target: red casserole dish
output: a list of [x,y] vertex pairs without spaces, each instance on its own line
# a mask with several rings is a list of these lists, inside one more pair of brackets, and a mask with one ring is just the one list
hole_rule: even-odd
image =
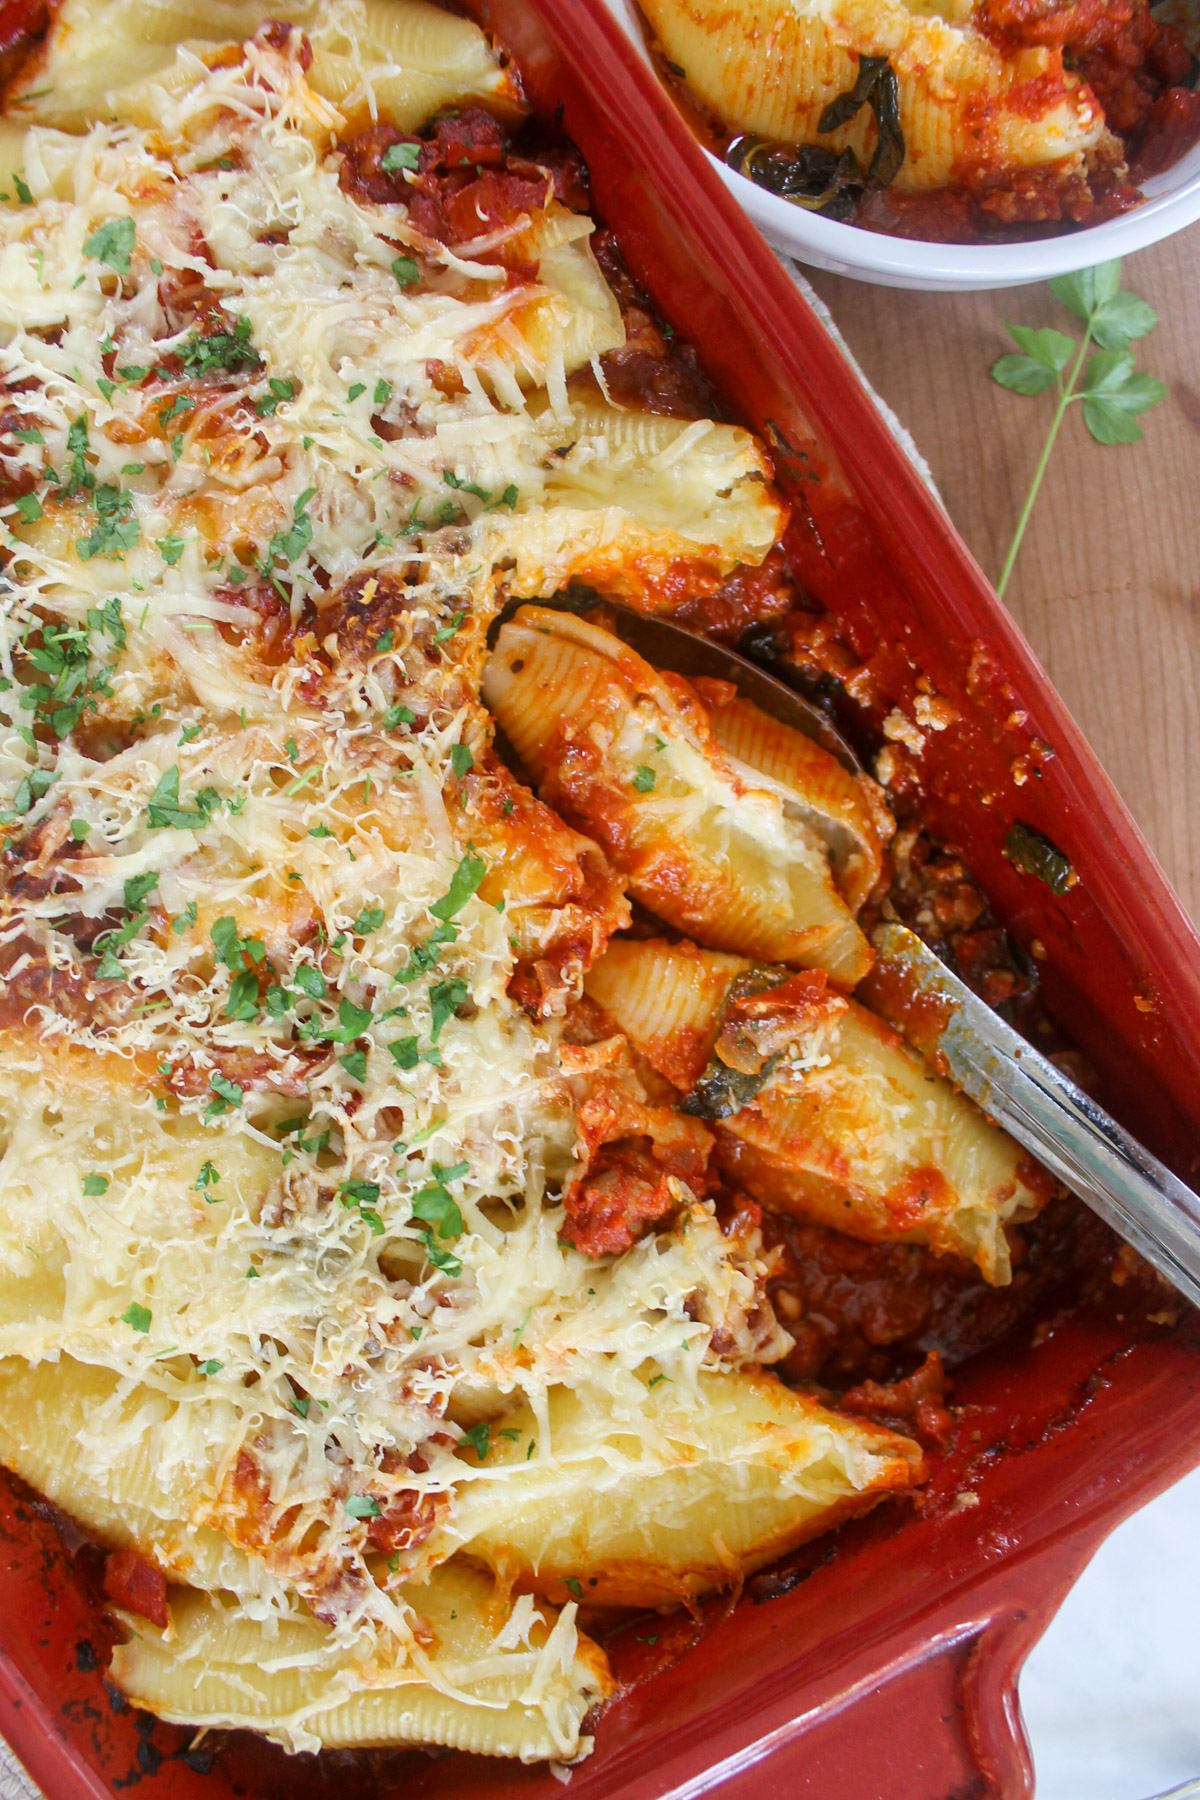
[[[597,0],[475,0],[472,10],[515,55],[536,110],[561,119],[589,163],[597,214],[615,227],[625,256],[662,311],[697,347],[729,403],[772,443],[795,510],[788,545],[808,590],[825,605],[864,671],[857,683],[876,721],[925,681],[954,709],[951,725],[930,735],[923,761],[926,824],[965,860],[1018,942],[1038,958],[1047,1010],[1100,1070],[1109,1106],[1187,1179],[1200,1164],[1200,943],[1118,796],[957,535],[895,444],[858,381]],[[1099,1541],[1123,1516],[1200,1460],[1200,1325],[1191,1311],[1170,1331],[1121,1312],[1072,1317],[957,1371],[958,1435],[915,1509],[885,1508],[820,1545],[769,1603],[745,1596],[711,1633],[684,1617],[664,1622],[652,1648],[625,1653],[665,1664],[606,1712],[593,1757],[572,1774],[572,1800],[805,1795],[821,1800],[943,1800],[946,1795],[1028,1796],[1033,1783],[1014,1685],[1023,1657]],[[348,1800],[505,1795],[532,1800],[562,1792],[549,1771],[447,1756],[288,1758],[262,1743],[235,1739],[214,1757],[186,1734],[133,1711],[105,1685],[82,1575],[35,1503],[4,1482],[0,1518],[7,1554],[0,1572],[0,1728],[51,1800],[112,1797],[131,1784],[165,1800],[275,1800],[341,1791]],[[1003,837],[1016,818],[1044,833],[1069,856],[1078,881],[1061,897],[1005,859]]]

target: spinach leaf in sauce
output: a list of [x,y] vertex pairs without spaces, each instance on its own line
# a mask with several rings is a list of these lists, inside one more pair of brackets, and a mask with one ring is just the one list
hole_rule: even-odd
[[738,138],[727,149],[727,162],[758,185],[800,207],[843,221],[853,218],[868,188],[884,188],[893,181],[905,158],[905,145],[900,122],[898,82],[887,58],[860,55],[858,72],[853,86],[826,106],[817,124],[821,132],[833,131],[850,122],[865,104],[871,107],[878,128],[878,140],[869,167],[864,171],[855,153],[847,148],[839,153],[820,145],[796,145],[747,137]]

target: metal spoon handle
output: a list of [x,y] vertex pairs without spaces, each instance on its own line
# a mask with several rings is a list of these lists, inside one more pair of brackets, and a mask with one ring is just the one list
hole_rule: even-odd
[[1053,1064],[1010,1028],[904,926],[880,924],[871,936],[882,957],[901,967],[920,992],[947,1003],[936,1045],[952,1078],[991,1116],[1138,1251],[1188,1300],[1200,1307],[1200,1198]]

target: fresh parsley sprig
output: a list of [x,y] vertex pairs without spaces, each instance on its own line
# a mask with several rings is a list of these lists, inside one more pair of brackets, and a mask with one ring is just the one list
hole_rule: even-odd
[[1056,329],[1005,325],[1021,353],[1004,355],[992,366],[991,375],[1001,386],[1030,397],[1055,388],[1058,402],[996,588],[1003,597],[1059,432],[1070,404],[1081,400],[1085,425],[1096,442],[1106,445],[1138,442],[1144,436],[1136,415],[1161,402],[1168,390],[1163,382],[1136,369],[1130,344],[1148,334],[1158,322],[1158,313],[1137,295],[1120,287],[1121,261],[1115,260],[1051,280],[1049,286],[1056,298],[1086,325],[1082,343]]

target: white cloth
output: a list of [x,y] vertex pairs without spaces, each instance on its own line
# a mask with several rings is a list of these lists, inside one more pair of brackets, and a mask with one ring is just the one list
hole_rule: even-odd
[[1141,1800],[1189,1783],[1191,1793],[1200,1796],[1200,1588],[1200,1473],[1199,1469],[1119,1527],[1103,1545],[1028,1660],[1021,1682],[1021,1703],[1035,1758],[1038,1800]]

